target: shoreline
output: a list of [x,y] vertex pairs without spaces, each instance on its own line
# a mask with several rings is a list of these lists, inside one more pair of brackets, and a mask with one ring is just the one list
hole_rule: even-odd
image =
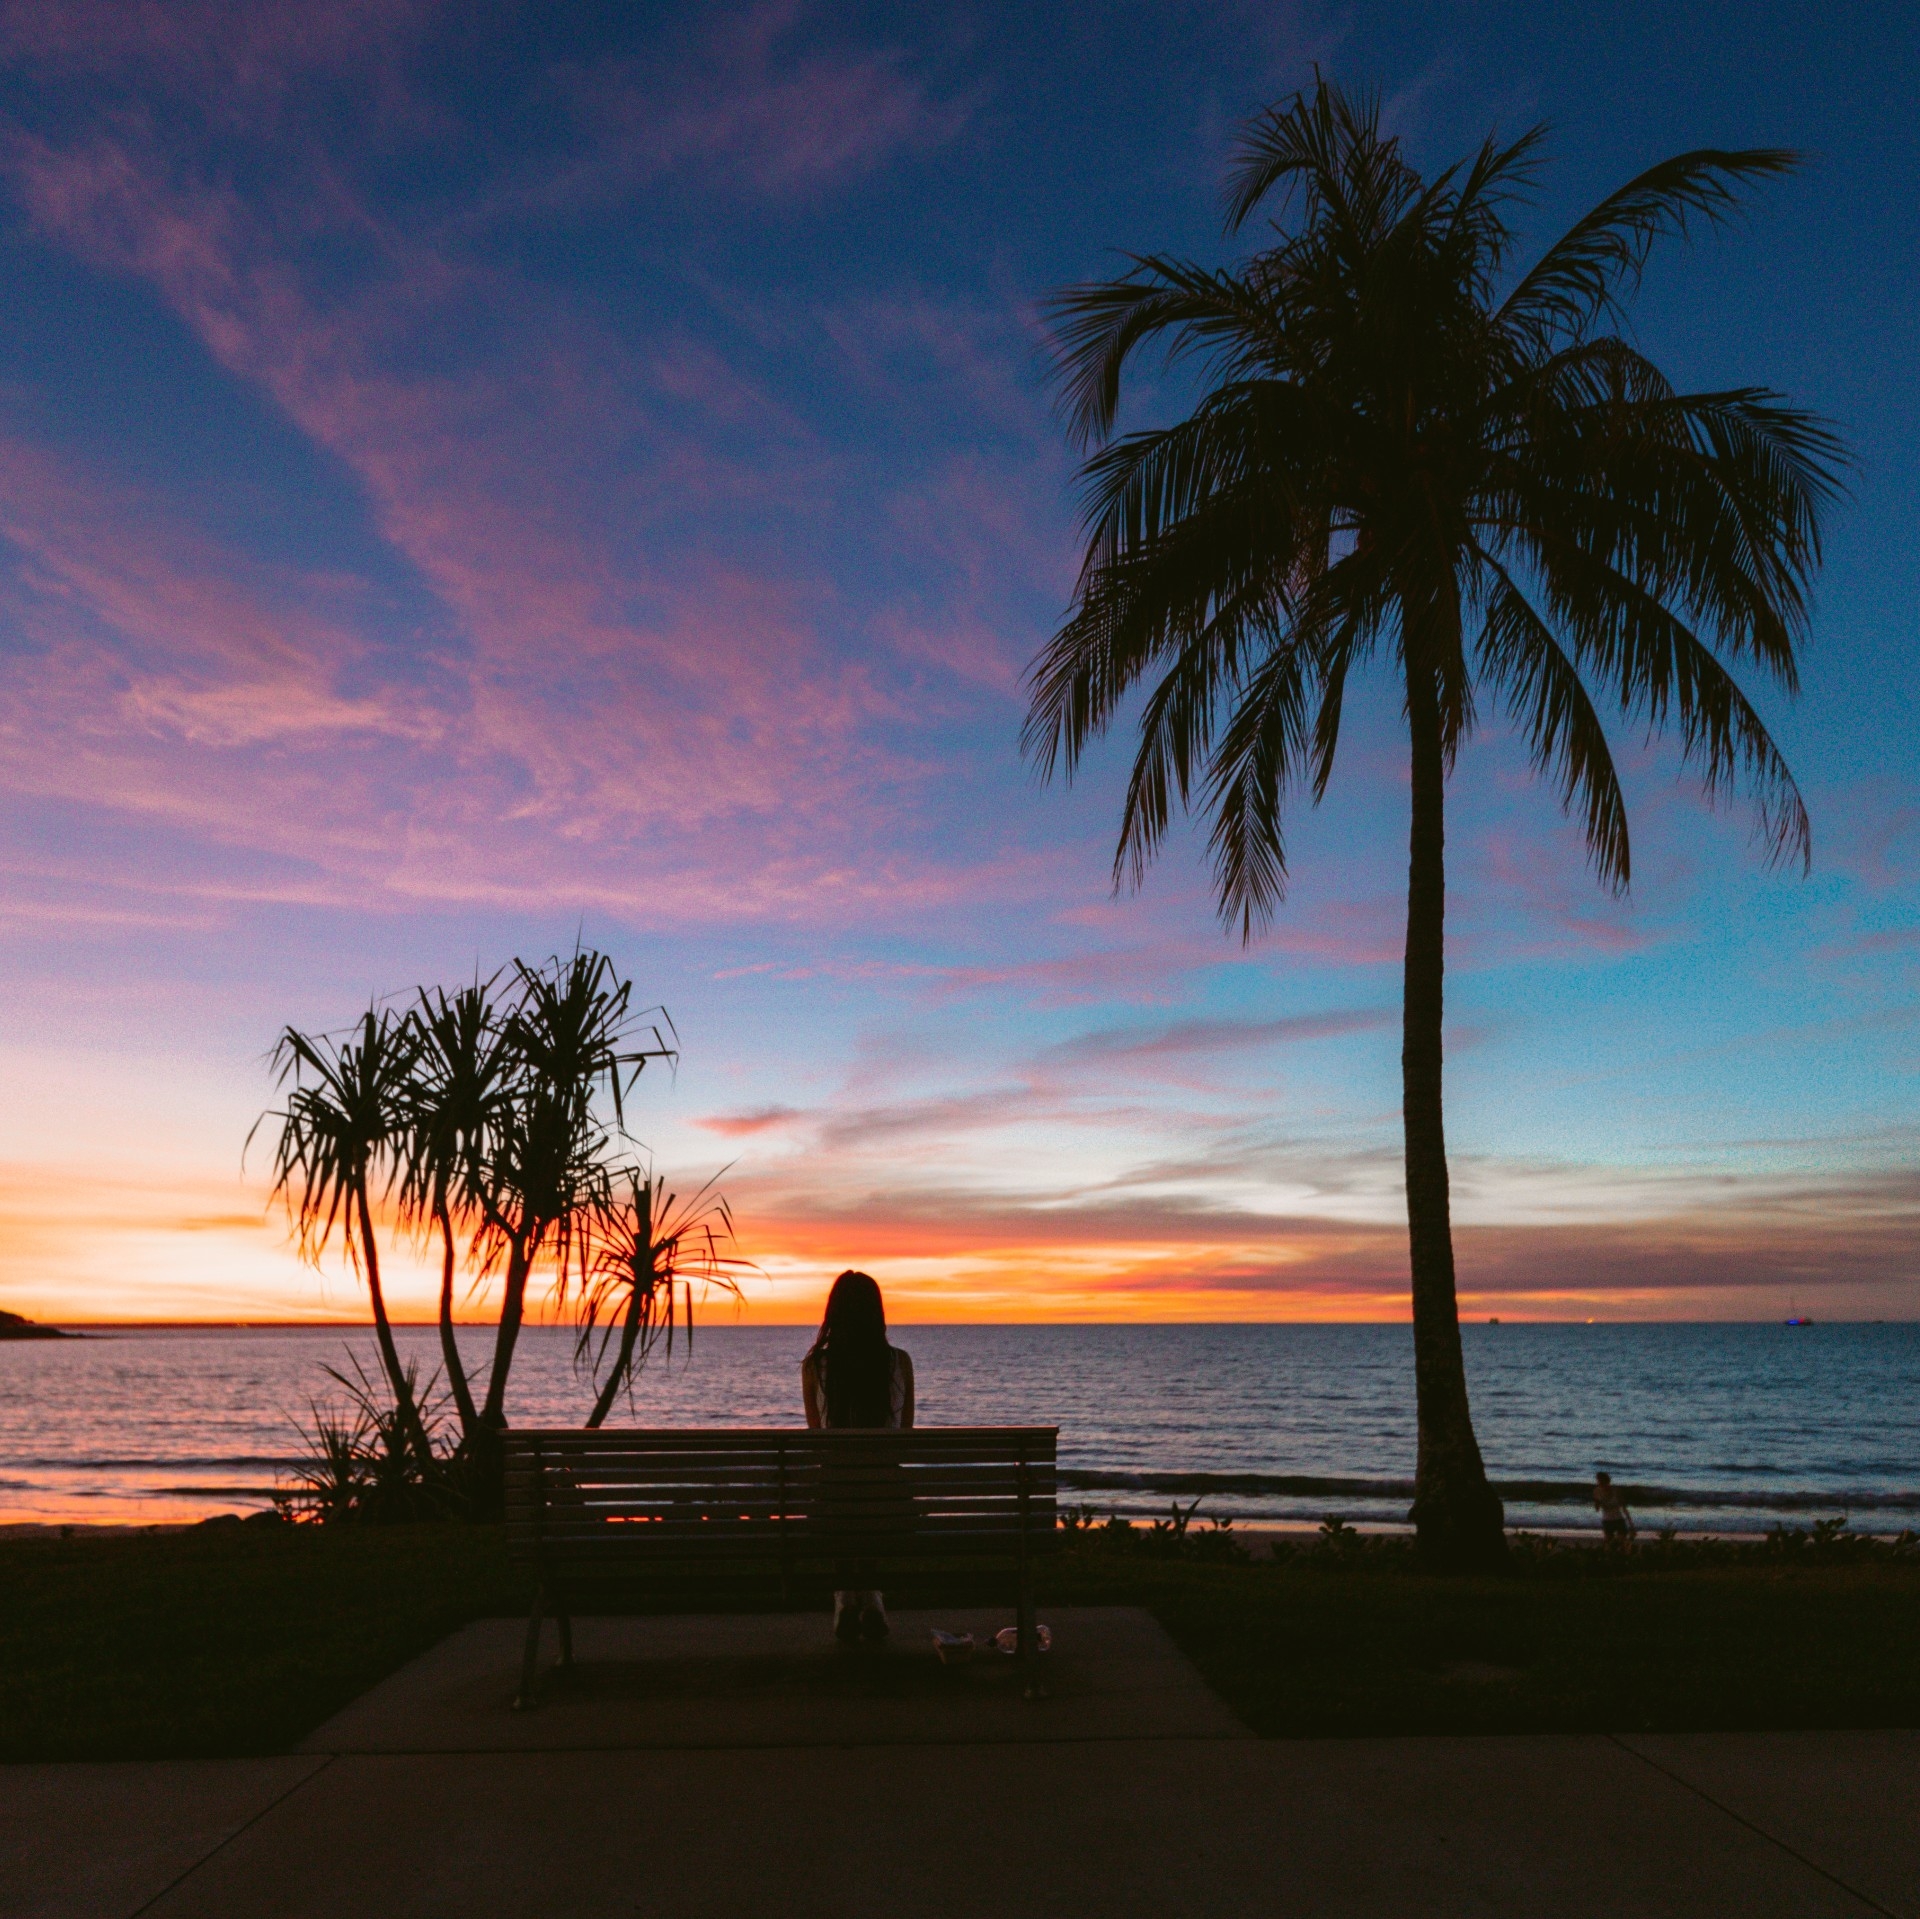
[[[148,1521],[76,1520],[0,1521],[0,1543],[49,1539],[90,1541],[196,1532],[213,1520],[248,1519],[249,1513],[228,1509],[196,1519]],[[1318,1521],[1273,1522],[1231,1526],[1233,1539],[1265,1552],[1276,1542],[1318,1538],[1322,1528]],[[1575,1544],[1603,1544],[1598,1523],[1591,1527],[1507,1527],[1509,1537],[1521,1534]],[[1701,1529],[1676,1534],[1676,1543],[1711,1542],[1757,1544],[1766,1541],[1771,1529]],[[1404,1524],[1356,1522],[1348,1529],[1363,1538],[1410,1538],[1414,1529]],[[1640,1541],[1651,1545],[1658,1535],[1651,1527],[1642,1529]],[[1203,1524],[1194,1528],[1195,1537],[1206,1537],[1213,1529]],[[1129,1515],[1137,1528],[1152,1523],[1141,1515]],[[1873,1534],[1863,1536],[1892,1540],[1901,1534]],[[254,1507],[251,1515],[269,1511],[267,1507]]]
[[[1076,1330],[1186,1327],[1228,1329],[1389,1327],[1411,1330],[1411,1317],[1312,1319],[1121,1318],[938,1319],[890,1316],[890,1323],[902,1328],[974,1330]],[[1782,1317],[1692,1318],[1462,1316],[1462,1333],[1573,1327],[1612,1328],[1626,1327],[1669,1328],[1767,1327],[1810,1331],[1847,1328],[1920,1325],[1920,1314],[1908,1317],[1794,1319]],[[365,1314],[349,1318],[98,1319],[52,1318],[31,1323],[78,1333],[163,1331],[182,1332],[257,1331],[372,1332]],[[776,1318],[757,1315],[712,1321],[712,1330],[813,1330],[818,1314]],[[438,1319],[392,1317],[395,1330],[437,1331]],[[455,1327],[492,1332],[498,1322],[491,1317],[456,1318]],[[538,1322],[551,1330],[572,1331],[559,1321]]]

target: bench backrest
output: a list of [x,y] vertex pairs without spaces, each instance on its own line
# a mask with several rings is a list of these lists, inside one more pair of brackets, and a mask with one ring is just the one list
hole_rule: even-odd
[[928,1428],[907,1431],[768,1429],[513,1429],[504,1434],[509,1543],[518,1556],[579,1573],[666,1560],[716,1564],[736,1559],[789,1560],[827,1556],[1006,1558],[1054,1545],[1056,1428]]

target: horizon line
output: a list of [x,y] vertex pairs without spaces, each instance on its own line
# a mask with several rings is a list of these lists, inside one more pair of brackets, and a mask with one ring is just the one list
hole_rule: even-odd
[[[1095,1319],[1074,1317],[1037,1317],[1010,1319],[895,1319],[892,1326],[965,1327],[1146,1327],[1411,1326],[1411,1315],[1389,1318],[1268,1319],[1158,1318]],[[1509,1315],[1462,1317],[1462,1330],[1472,1327],[1538,1325],[1809,1325],[1920,1325],[1920,1313],[1902,1316],[1766,1317],[1565,1316]],[[89,1319],[67,1318],[27,1321],[34,1327],[111,1330],[262,1330],[375,1331],[372,1320],[357,1319]],[[770,1319],[757,1316],[751,1321],[707,1320],[708,1330],[801,1327],[814,1326],[815,1319]],[[438,1319],[391,1319],[393,1329],[438,1331]],[[523,1330],[573,1330],[572,1321],[529,1322]],[[494,1328],[494,1320],[456,1320],[455,1329]]]

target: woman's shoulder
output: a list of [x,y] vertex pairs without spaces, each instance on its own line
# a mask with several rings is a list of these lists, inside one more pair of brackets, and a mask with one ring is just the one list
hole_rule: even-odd
[[892,1365],[896,1371],[903,1367],[911,1369],[912,1362],[910,1355],[904,1348],[890,1344],[889,1349]]

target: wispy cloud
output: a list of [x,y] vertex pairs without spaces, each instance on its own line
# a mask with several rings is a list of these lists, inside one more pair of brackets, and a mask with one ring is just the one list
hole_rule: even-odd
[[1151,1028],[1105,1028],[1056,1044],[1044,1057],[1063,1063],[1142,1063],[1181,1060],[1198,1056],[1245,1055],[1281,1045],[1326,1039],[1397,1026],[1400,1016],[1395,1008],[1377,1008],[1252,1020],[1215,1018],[1186,1020]]
[[257,116],[280,102],[288,89],[318,74],[351,72],[363,82],[416,36],[439,9],[431,0],[341,0],[319,9],[291,0],[176,0],[176,4],[121,4],[116,0],[9,0],[0,10],[0,59],[64,78],[83,73],[104,82],[164,88],[191,98],[201,110]]
[[697,1126],[726,1138],[742,1138],[756,1136],[782,1127],[800,1116],[800,1109],[783,1105],[770,1105],[739,1113],[710,1115],[694,1120]]
[[[512,872],[514,830],[558,832],[576,849],[644,848],[657,900],[682,914],[710,911],[708,830],[757,817],[758,872],[733,872],[725,889],[729,917],[860,896],[845,847],[849,794],[915,777],[882,736],[894,706],[867,667],[821,643],[827,583],[692,554],[666,570],[636,559],[674,519],[713,500],[761,495],[773,482],[764,458],[734,463],[647,411],[651,368],[573,313],[548,307],[526,333],[541,346],[455,380],[397,370],[395,357],[464,304],[529,319],[530,292],[388,235],[384,270],[358,295],[321,301],[277,225],[221,187],[174,185],[156,160],[103,137],[66,150],[20,134],[9,151],[14,181],[38,225],[101,266],[151,281],[233,374],[261,386],[364,485],[383,533],[444,608],[455,643],[438,652],[439,689],[409,688],[409,728],[457,735],[469,821],[415,818],[445,898],[524,893]],[[147,686],[148,717],[195,728],[202,743],[239,744],[264,725],[279,733],[393,718],[396,704],[376,694],[356,706],[210,683],[193,690]],[[74,602],[105,618],[133,595],[101,571],[68,585]],[[896,853],[869,896],[914,891]],[[710,366],[676,398],[706,405],[717,381]],[[204,555],[203,595],[222,592],[217,556]],[[489,891],[470,891],[460,866],[486,869]],[[722,407],[742,405],[737,381]]]
[[[0,0],[0,168],[23,290],[0,348],[0,752],[11,998],[22,1023],[110,1026],[147,1048],[153,1113],[199,1100],[205,1163],[225,1165],[260,1096],[253,1031],[574,935],[603,939],[704,1030],[663,1154],[740,1156],[728,1190],[781,1286],[869,1258],[925,1312],[1401,1312],[1405,1255],[1393,1024],[1404,941],[1405,725],[1390,687],[1358,688],[1329,805],[1290,821],[1294,890],[1270,935],[1244,949],[1214,919],[1201,833],[1178,833],[1140,896],[1106,890],[1127,728],[1087,763],[1076,793],[1034,793],[1016,752],[1023,672],[1073,588],[1070,462],[1037,375],[1024,300],[1107,243],[1154,242],[1212,214],[1192,153],[1215,71],[1278,89],[1351,23],[1314,5],[1142,26],[1152,10],[1080,22],[1090,47],[1140,35],[1165,111],[1090,85],[1100,135],[1009,120],[1042,62],[941,16],[872,22],[795,3],[655,15],[420,5]],[[1831,797],[1813,886],[1766,898],[1714,877],[1695,800],[1627,741],[1639,896],[1618,904],[1595,890],[1553,795],[1491,725],[1456,767],[1449,809],[1450,1125],[1468,1297],[1747,1302],[1737,1275],[1824,1271],[1887,1297],[1912,1226],[1870,1143],[1700,1143],[1753,1110],[1905,1112],[1910,1103],[1914,798],[1902,771]],[[80,1186],[5,1185],[0,1234],[31,1283],[124,1292],[114,1265],[185,1300],[317,1297],[212,1181],[101,1189],[115,1223],[90,1250]],[[62,1106],[63,1138],[120,1109],[110,1090]],[[95,323],[77,373],[52,335],[65,314]],[[1238,65],[1180,66],[1209,31]],[[1430,111],[1415,73],[1395,111]]]
[[597,152],[588,169],[630,184],[672,168],[695,165],[762,192],[785,195],[809,192],[870,171],[898,155],[927,154],[948,142],[967,121],[967,103],[933,96],[900,50],[839,47],[794,52],[791,42],[803,11],[789,0],[773,0],[712,39],[704,60],[673,74],[597,73],[582,78],[575,93]]
[[[1408,1310],[1405,1227],[1396,1222],[1194,1203],[1191,1196],[1128,1195],[1071,1204],[1018,1202],[958,1185],[873,1186],[848,1204],[807,1184],[778,1190],[756,1182],[737,1187],[740,1204],[785,1263],[820,1271],[855,1262],[880,1274],[900,1315],[1011,1317],[1265,1317],[1403,1318]],[[1889,1173],[1866,1180],[1807,1178],[1784,1209],[1749,1187],[1718,1196],[1672,1194],[1669,1209],[1647,1219],[1467,1226],[1456,1233],[1463,1310],[1527,1317],[1763,1316],[1781,1310],[1788,1290],[1816,1314],[1899,1316],[1910,1309],[1911,1270],[1920,1246],[1920,1191],[1910,1174]],[[776,1295],[762,1310],[791,1313]]]

